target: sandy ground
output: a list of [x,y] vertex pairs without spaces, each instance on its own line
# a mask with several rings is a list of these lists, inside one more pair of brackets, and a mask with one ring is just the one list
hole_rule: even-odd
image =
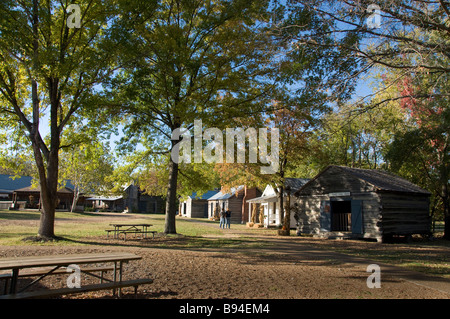
[[[132,252],[142,257],[141,261],[132,261],[124,266],[124,279],[153,278],[155,283],[139,287],[137,298],[146,299],[168,299],[172,298],[215,299],[229,298],[250,299],[309,299],[314,298],[337,299],[369,299],[373,298],[394,299],[450,299],[450,281],[437,276],[428,276],[389,265],[381,264],[381,288],[367,288],[367,279],[370,274],[366,271],[368,265],[375,262],[346,255],[321,247],[323,240],[294,237],[285,238],[284,237],[254,237],[254,241],[269,241],[271,246],[261,249],[221,249],[213,248],[179,249],[167,247],[161,248],[149,247],[144,241],[130,240],[113,245],[104,238],[98,238],[95,245],[73,246],[56,246],[49,244],[42,246],[0,246],[0,257],[104,252],[121,251]],[[39,285],[53,288],[66,286],[67,275],[54,275],[44,279]],[[112,298],[110,290],[66,296],[62,298]],[[124,298],[134,298],[132,288],[123,289]],[[93,278],[82,277],[81,285],[96,282]],[[359,244],[354,242],[336,241],[336,245]],[[166,240],[184,240],[171,238]],[[230,237],[237,235],[230,232]],[[0,283],[0,290],[4,285]]]

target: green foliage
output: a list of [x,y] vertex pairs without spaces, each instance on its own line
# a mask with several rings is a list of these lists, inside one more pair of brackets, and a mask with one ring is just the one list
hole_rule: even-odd
[[243,2],[211,1],[205,2],[161,1],[155,7],[145,8],[141,16],[151,16],[151,20],[142,21],[133,17],[125,17],[121,22],[124,27],[120,36],[128,41],[119,44],[124,52],[133,52],[132,57],[128,54],[122,55],[124,69],[114,82],[114,94],[124,103],[127,114],[126,125],[126,134],[154,142],[153,147],[163,143],[162,149],[171,147],[167,140],[174,128],[192,125],[195,119],[202,119],[205,124],[223,124],[224,114],[230,114],[230,118],[239,114],[246,114],[247,108],[261,93],[259,76],[268,71],[265,67],[269,60],[263,56],[260,29],[254,25],[257,14],[263,10],[264,5],[254,2]]
[[[21,146],[9,146],[10,150],[21,151],[25,149],[32,152],[40,183],[43,212],[39,232],[42,237],[54,237],[54,217],[58,183],[59,155],[63,133],[67,126],[76,122],[81,123],[89,111],[93,113],[101,99],[101,83],[112,74],[116,66],[116,50],[111,46],[109,28],[113,23],[116,2],[92,1],[83,0],[77,2],[82,12],[80,28],[70,28],[66,25],[69,15],[66,11],[69,1],[52,1],[25,0],[19,2],[7,0],[0,2],[0,110],[3,119],[1,142],[5,142],[4,135],[13,132],[24,138],[10,139]],[[1,165],[9,163],[3,160]],[[10,155],[7,149],[6,154]]]
[[319,171],[329,164],[340,165],[363,168],[378,168],[382,167],[386,168],[385,157],[387,150],[395,135],[401,127],[405,116],[395,105],[385,105],[374,108],[370,108],[366,106],[361,108],[351,104],[341,106],[337,111],[324,117],[322,121],[323,125],[321,130],[316,132],[313,144],[314,152],[311,160]]
[[113,170],[112,163],[112,159],[104,145],[93,137],[89,142],[81,144],[74,144],[64,148],[61,154],[60,165],[61,163],[60,179],[66,180],[70,180],[75,187],[75,192],[90,194],[108,194],[111,187],[107,181],[107,177],[111,175]]
[[[358,59],[347,50],[346,45],[356,44],[359,38],[355,35],[349,35],[337,41],[343,46],[336,45],[332,34],[333,22],[322,20],[314,9],[293,1],[284,6],[278,5],[271,10],[274,17],[271,30],[273,37],[270,42],[277,45],[279,49],[274,56],[277,72],[270,74],[277,87],[271,91],[272,100],[265,112],[246,120],[241,120],[245,127],[273,127],[280,130],[280,150],[279,169],[277,173],[269,176],[260,174],[258,165],[224,165],[217,165],[222,183],[229,187],[245,183],[249,186],[258,186],[262,189],[269,183],[276,189],[284,183],[284,177],[312,177],[316,169],[309,168],[314,164],[321,166],[330,159],[315,160],[326,146],[323,139],[319,146],[314,142],[320,128],[320,119],[331,110],[329,106],[345,102],[353,93],[359,67]],[[232,174],[227,174],[232,166]]]
[[[193,166],[175,165],[169,155],[175,142],[170,141],[172,132],[181,127],[191,129],[195,120],[201,119],[204,125],[210,127],[233,127],[236,119],[263,109],[271,86],[265,75],[273,71],[269,66],[271,62],[267,49],[269,35],[264,24],[267,3],[263,1],[183,1],[177,0],[152,3],[139,8],[140,12],[132,10],[118,20],[117,36],[117,46],[123,53],[120,58],[123,68],[111,84],[111,94],[117,102],[123,106],[123,121],[125,137],[119,147],[123,155],[132,152],[127,170],[130,174],[135,170],[143,187],[150,193],[161,193],[169,180],[167,201],[170,208],[166,213],[171,216],[174,224],[176,188],[186,195],[187,185],[201,187],[214,176],[207,174],[208,166],[200,168]],[[163,183],[164,176],[168,179]]]

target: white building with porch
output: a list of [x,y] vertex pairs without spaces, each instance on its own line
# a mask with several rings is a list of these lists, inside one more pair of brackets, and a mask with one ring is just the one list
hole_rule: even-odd
[[[272,185],[267,185],[263,192],[262,196],[248,200],[247,200],[249,212],[249,218],[248,222],[252,222],[252,213],[255,207],[256,207],[257,222],[263,224],[265,228],[272,227],[276,227],[280,225],[280,209],[281,201],[279,196]],[[309,179],[299,178],[285,178],[284,189],[285,189],[284,194],[283,202],[285,206],[289,193],[285,190],[290,188],[290,194],[291,198],[290,203],[291,209],[295,202],[293,199],[293,194],[309,181]],[[293,212],[290,215],[290,228],[295,228],[297,227]],[[264,220],[262,223],[259,219],[261,209],[263,209]]]

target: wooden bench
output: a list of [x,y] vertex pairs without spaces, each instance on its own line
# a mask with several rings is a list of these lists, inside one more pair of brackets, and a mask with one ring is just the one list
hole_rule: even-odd
[[47,290],[43,290],[28,292],[17,293],[17,294],[0,295],[0,299],[20,299],[43,298],[54,297],[58,296],[65,295],[95,291],[117,289],[128,287],[134,287],[135,298],[137,295],[137,290],[139,285],[149,284],[153,283],[153,279],[139,279],[116,282],[96,284],[83,286],[80,288],[66,288]]
[[[139,260],[143,257],[127,252],[110,252],[106,253],[69,254],[56,255],[15,257],[0,258],[0,270],[6,270],[11,272],[9,294],[12,295],[20,294],[39,282],[41,280],[61,268],[73,265],[87,265],[98,264],[101,268],[106,263],[112,263],[114,267],[112,280],[105,278],[104,279],[109,281],[109,286],[105,284],[87,286],[82,290],[91,289],[108,289],[112,287],[114,293],[116,289],[114,285],[118,283],[119,297],[121,293],[120,286],[124,284],[122,278],[123,264],[133,260]],[[17,284],[19,280],[19,276],[25,271],[40,268],[44,274],[30,283],[20,291],[17,290]],[[92,273],[84,273],[99,278],[101,278]],[[58,290],[59,295],[67,291],[64,290]],[[137,283],[128,282],[128,285],[134,286]],[[94,268],[96,271],[100,268]],[[73,291],[69,290],[72,293],[78,290]]]
[[[93,267],[81,268],[81,272],[93,275],[91,274],[95,272],[100,272],[100,277],[94,276],[99,278],[102,284],[104,274],[109,271],[113,271],[115,267],[110,266],[106,267]],[[49,275],[49,269],[45,268],[42,268],[38,270],[30,270],[25,272],[21,272],[18,276],[18,278],[32,277],[39,276]],[[5,274],[0,274],[0,280],[5,280],[4,287],[4,294],[6,294],[9,280],[12,278],[12,274],[9,273]],[[50,275],[64,274],[68,273],[65,267],[61,269],[58,269],[50,273]]]

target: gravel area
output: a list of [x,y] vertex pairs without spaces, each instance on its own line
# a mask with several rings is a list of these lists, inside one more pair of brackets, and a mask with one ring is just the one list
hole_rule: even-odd
[[[185,239],[157,237],[156,241],[167,241],[167,246],[155,248],[154,243],[128,239],[126,243],[109,241],[104,238],[94,238],[92,245],[64,246],[51,244],[20,246],[0,246],[0,257],[85,253],[121,251],[134,253],[142,257],[141,261],[132,261],[124,266],[124,279],[153,278],[155,283],[139,287],[137,298],[146,299],[168,299],[172,298],[215,299],[229,298],[250,299],[301,299],[320,298],[333,299],[337,298],[354,299],[380,298],[387,299],[446,299],[450,297],[449,281],[440,277],[418,275],[413,272],[396,272],[381,265],[381,288],[368,288],[366,282],[370,273],[366,272],[367,266],[373,262],[364,260],[321,248],[321,240],[294,237],[288,238],[272,237],[253,238],[254,242],[263,241],[271,243],[260,249],[252,248],[228,249],[206,248],[179,249],[171,246],[170,242]],[[45,278],[36,288],[48,287],[53,288],[65,286],[67,275],[55,275]],[[110,290],[61,297],[82,299],[93,298],[112,298]],[[132,288],[123,289],[124,298],[134,298]],[[95,283],[96,279],[83,276],[81,284]],[[353,246],[359,244],[352,241]],[[428,284],[434,282],[439,285]]]

